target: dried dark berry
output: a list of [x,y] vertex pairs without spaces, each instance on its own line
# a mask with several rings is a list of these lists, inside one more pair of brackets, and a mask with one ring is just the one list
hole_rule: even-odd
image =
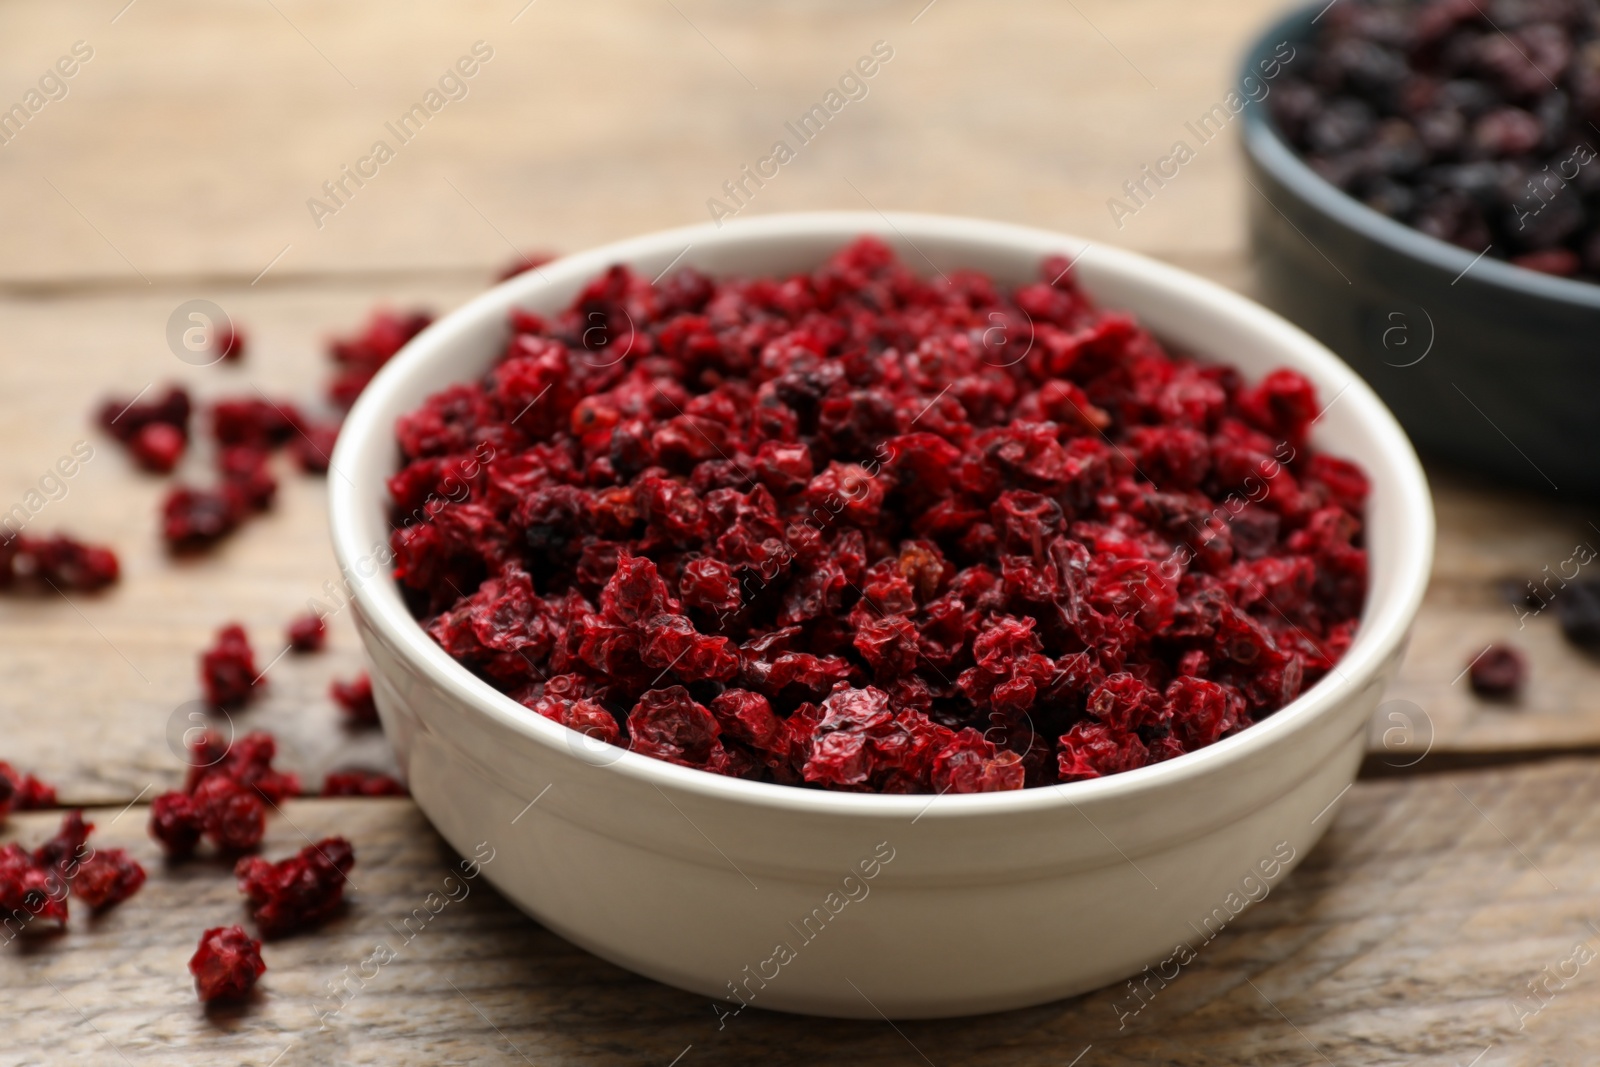
[[1554,597],[1557,618],[1565,638],[1577,647],[1592,653],[1600,653],[1600,582],[1589,580],[1577,580],[1559,590]]
[[129,443],[129,450],[142,467],[155,473],[168,473],[174,469],[187,446],[187,437],[181,428],[165,422],[151,422],[140,429]]
[[354,865],[354,851],[343,837],[329,837],[302,849],[296,854],[276,863],[253,857],[240,858],[234,870],[241,893],[246,896],[250,912],[263,936],[270,939],[320,924],[335,913],[342,902],[347,873]]
[[1474,691],[1481,696],[1498,699],[1508,699],[1516,696],[1522,687],[1527,671],[1525,658],[1519,651],[1509,645],[1495,644],[1490,646],[1471,662],[1469,673],[1470,683]]
[[200,659],[200,679],[205,698],[214,708],[238,708],[250,702],[265,684],[257,674],[252,650],[243,627],[236,623],[227,625],[218,631],[213,645],[202,653]]
[[305,653],[321,651],[326,643],[326,624],[320,615],[312,613],[297,617],[291,621],[287,629],[287,639],[290,647],[296,652]]
[[330,685],[330,695],[339,707],[346,722],[355,726],[373,726],[379,723],[379,716],[374,697],[370,677],[364,672],[349,682],[335,680]]
[[204,1004],[220,1000],[236,1000],[246,996],[267,968],[260,955],[261,942],[251,938],[240,926],[211,928],[204,932],[197,948],[188,965],[190,972],[194,977],[197,995]]
[[1600,25],[1591,3],[1452,0],[1346,0],[1320,20],[1300,59],[1267,100],[1281,132],[1318,173],[1370,206],[1437,238],[1544,273],[1600,281],[1600,256],[1587,254],[1600,238],[1600,178],[1595,131],[1600,125]]
[[124,901],[136,893],[146,880],[146,873],[141,865],[121,848],[94,850],[78,867],[72,882],[72,894],[93,909],[98,910],[111,907]]

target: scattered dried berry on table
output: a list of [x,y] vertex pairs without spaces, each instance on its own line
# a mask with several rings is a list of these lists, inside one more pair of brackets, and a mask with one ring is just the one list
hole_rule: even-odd
[[241,625],[233,623],[219,630],[212,646],[201,653],[199,673],[203,692],[208,703],[215,708],[239,708],[250,702],[266,684],[257,674],[253,653],[246,633]]
[[97,592],[117,582],[120,576],[120,564],[115,552],[108,548],[81,542],[69,536],[58,534],[48,537],[17,536],[0,537],[0,589],[16,591],[64,593],[68,591]]
[[124,444],[133,447],[141,432],[152,426],[163,426],[176,432],[182,442],[188,441],[188,424],[192,409],[190,398],[183,388],[169,385],[163,395],[146,402],[139,397],[109,399],[102,404],[96,420],[103,429]]
[[516,310],[503,358],[478,381],[445,388],[395,424],[403,463],[390,482],[397,579],[412,611],[447,652],[501,691],[555,722],[656,757],[724,775],[849,791],[920,792],[1010,789],[1115,773],[1188,752],[1258,722],[1322,677],[1351,644],[1367,586],[1363,471],[1307,445],[1319,404],[1311,382],[1282,369],[1251,385],[1230,368],[1170,354],[1128,315],[1094,307],[1062,259],[1043,263],[1042,281],[1007,291],[976,271],[919,280],[879,240],[861,239],[814,272],[785,279],[712,279],[686,269],[655,286],[619,265],[587,285],[567,310],[548,319]]
[[55,806],[56,801],[56,789],[31,774],[19,771],[8,763],[0,761],[0,822],[12,811],[24,811],[44,809]]
[[196,951],[189,962],[190,973],[194,976],[197,995],[202,1002],[243,998],[267,969],[260,954],[261,942],[251,938],[240,926],[209,928],[203,933]]
[[93,909],[102,910],[123,902],[139,890],[146,880],[146,871],[123,848],[95,849],[78,867],[76,875],[72,881],[72,894]]
[[247,353],[247,335],[241,328],[232,323],[224,322],[216,327],[212,340],[212,349],[223,362],[239,362]]
[[37,859],[19,844],[11,843],[0,848],[0,913],[18,922],[28,922],[34,919],[54,921],[64,926],[68,917],[68,893],[65,881],[52,867],[38,863]]
[[326,640],[326,624],[320,615],[312,613],[297,617],[291,621],[287,629],[287,638],[290,648],[299,653],[308,653],[320,651],[324,648]]
[[335,377],[328,387],[329,400],[341,409],[348,409],[378,370],[408,341],[434,321],[430,312],[420,311],[399,313],[379,308],[358,334],[331,342],[330,353],[337,368]]
[[1527,665],[1524,656],[1515,648],[1502,644],[1492,644],[1471,662],[1469,672],[1470,685],[1477,694],[1488,698],[1505,699],[1515,697],[1520,691],[1527,675]]
[[347,872],[354,866],[354,854],[350,843],[342,837],[329,837],[302,849],[296,854],[276,863],[253,857],[242,858],[234,868],[240,891],[246,896],[250,913],[265,938],[274,938],[320,924],[336,912],[342,901]]
[[246,852],[258,846],[264,833],[266,804],[276,805],[302,791],[297,775],[276,770],[270,765],[277,752],[274,738],[264,732],[254,731],[231,741],[212,730],[191,744],[188,756],[189,768],[183,790],[159,794],[151,804],[150,834],[170,857],[178,860],[192,855],[204,835],[222,852]]
[[380,721],[373,694],[370,676],[364,672],[351,681],[334,680],[330,685],[330,695],[340,708],[345,721],[354,726],[376,726]]
[[359,769],[347,769],[328,773],[326,777],[320,794],[324,797],[349,797],[404,796],[408,793],[401,783],[387,774]]
[[1311,42],[1302,43],[1268,102],[1284,135],[1320,175],[1380,212],[1437,238],[1545,273],[1600,280],[1600,19],[1594,0],[1552,0],[1536,3],[1477,3],[1470,0],[1349,0],[1328,10]]

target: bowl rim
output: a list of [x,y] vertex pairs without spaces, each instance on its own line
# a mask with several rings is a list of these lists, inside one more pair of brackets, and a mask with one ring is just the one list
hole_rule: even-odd
[[[1433,269],[1460,282],[1467,281],[1581,309],[1600,309],[1600,284],[1546,274],[1465,249],[1396,221],[1349,195],[1313,170],[1283,138],[1265,100],[1245,108],[1241,142],[1247,156],[1318,213],[1392,252]],[[1278,41],[1308,44],[1311,24],[1331,5],[1319,0],[1282,15],[1248,45],[1239,63],[1239,79],[1256,76],[1257,64]]]
[[[1428,486],[1416,454],[1393,416],[1359,376],[1317,341],[1267,309],[1217,284],[1140,255],[1060,233],[1007,223],[929,214],[836,211],[775,214],[660,231],[598,246],[510,278],[434,322],[383,367],[352,407],[337,441],[331,465],[335,472],[355,468],[372,449],[394,456],[393,425],[382,412],[411,376],[488,318],[502,323],[508,310],[545,290],[588,280],[613,264],[715,243],[831,239],[841,245],[864,233],[912,244],[912,236],[960,241],[1012,252],[1044,246],[1081,256],[1090,252],[1124,275],[1136,274],[1156,288],[1200,299],[1285,352],[1285,362],[1339,383],[1344,402],[1360,406],[1362,424],[1378,441],[1395,478],[1395,582],[1369,591],[1357,637],[1335,670],[1269,718],[1203,749],[1145,767],[1091,780],[992,793],[891,795],[829,791],[731,778],[677,765],[619,748],[605,765],[583,759],[571,749],[570,730],[511,700],[450,657],[406,610],[387,566],[348,585],[358,614],[417,670],[462,706],[552,751],[558,757],[681,794],[788,812],[856,819],[915,818],[956,819],[1041,812],[1138,796],[1214,775],[1284,741],[1331,713],[1372,680],[1404,641],[1428,583],[1433,551],[1434,518]],[[361,515],[366,497],[349,477],[329,478],[330,522],[335,557],[343,573],[359,575],[358,560],[370,560],[373,532]]]

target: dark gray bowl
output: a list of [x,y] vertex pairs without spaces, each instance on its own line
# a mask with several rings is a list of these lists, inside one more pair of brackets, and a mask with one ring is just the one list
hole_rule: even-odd
[[[1244,107],[1243,140],[1247,162],[1250,232],[1261,300],[1329,346],[1373,385],[1423,453],[1521,487],[1600,497],[1600,285],[1540,274],[1430,238],[1369,208],[1321,178],[1296,156],[1274,126],[1268,102]],[[1247,53],[1243,73],[1257,77],[1279,43],[1308,41],[1323,0],[1273,24]]]

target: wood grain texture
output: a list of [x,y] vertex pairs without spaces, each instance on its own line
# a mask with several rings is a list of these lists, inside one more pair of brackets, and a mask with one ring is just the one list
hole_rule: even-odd
[[[0,96],[9,106],[77,39],[96,49],[63,100],[47,104],[0,154],[0,200],[13,207],[0,257],[0,280],[114,278],[142,286],[144,277],[225,273],[248,280],[291,245],[273,272],[473,266],[505,258],[508,242],[575,249],[673,224],[709,221],[706,201],[757,159],[879,39],[895,54],[857,100],[754,197],[750,212],[868,206],[978,215],[1060,228],[1144,249],[1217,253],[1237,249],[1246,195],[1232,133],[1205,146],[1149,207],[1117,227],[1105,203],[1227,92],[1239,54],[1283,0],[1190,4],[1167,0],[1018,0],[996,5],[920,0],[782,0],[753,7],[733,0],[615,0],[602,5],[496,0],[328,7],[306,0],[220,5],[202,0],[140,0],[112,22],[128,0],[93,0],[82,5],[14,7],[0,16]],[[448,103],[404,146],[384,131],[479,39],[494,51],[461,100]],[[386,136],[397,156],[318,229],[305,202]]]
[[[816,1020],[751,1010],[719,1027],[709,1002],[628,974],[565,943],[513,910],[480,879],[463,890],[444,881],[459,864],[408,801],[302,801],[270,820],[266,854],[278,857],[323,834],[344,833],[356,844],[358,863],[348,907],[320,932],[266,944],[267,973],[248,1005],[207,1014],[195,1003],[185,967],[202,927],[244,921],[239,897],[224,867],[206,860],[166,869],[143,833],[144,807],[94,813],[97,844],[127,846],[150,866],[151,880],[131,901],[91,920],[75,913],[65,934],[25,934],[0,950],[0,988],[14,1020],[0,1032],[0,1065],[67,1059],[117,1063],[112,1045],[131,1063],[194,1064],[456,1063],[655,1064],[805,1064],[1065,1065],[1089,1046],[1081,1067],[1341,1064],[1462,1066],[1488,1048],[1493,1065],[1595,1062],[1600,1038],[1590,1021],[1600,1006],[1600,912],[1593,905],[1600,878],[1591,856],[1600,844],[1600,763],[1572,760],[1537,767],[1359,783],[1344,798],[1328,836],[1296,872],[1209,941],[1196,934],[1192,960],[1164,988],[1154,982],[1142,1002],[1125,985],[1042,1007],[973,1019],[897,1024]],[[51,832],[56,815],[16,816],[4,836],[32,844]],[[1546,969],[1568,975],[1535,1000],[1526,985]],[[380,943],[397,954],[386,966],[361,968]],[[426,905],[428,894],[448,891],[461,900]],[[1588,963],[1563,965],[1581,944]]]

